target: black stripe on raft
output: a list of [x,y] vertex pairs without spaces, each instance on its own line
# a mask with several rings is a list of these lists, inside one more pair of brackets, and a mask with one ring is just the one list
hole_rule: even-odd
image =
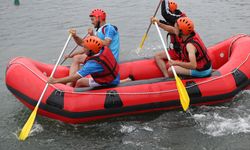
[[[145,104],[126,107],[111,108],[107,109],[99,110],[84,112],[71,112],[60,109],[56,107],[41,103],[39,107],[39,108],[44,110],[45,111],[69,118],[81,118],[99,116],[103,116],[107,115],[123,113],[128,112],[133,112],[153,109],[171,107],[181,107],[179,99],[165,102],[158,102]],[[224,94],[214,96],[200,97],[190,97],[190,103],[192,104],[196,104],[213,102],[225,100],[231,98],[232,98],[240,91],[246,87],[247,87],[250,82],[250,80],[247,80],[247,82],[244,82],[231,92]],[[37,100],[34,100],[21,93],[18,91],[7,85],[6,85],[11,92],[18,97],[31,105],[35,107]]]

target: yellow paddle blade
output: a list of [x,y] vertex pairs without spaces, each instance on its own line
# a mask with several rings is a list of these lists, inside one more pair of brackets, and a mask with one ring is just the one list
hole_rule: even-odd
[[37,105],[31,114],[29,118],[23,128],[19,136],[19,140],[22,140],[23,141],[27,138],[32,127],[37,113],[38,107],[38,105]]
[[147,37],[147,33],[146,35],[145,33],[140,44],[140,48],[141,50]]
[[175,78],[178,91],[180,99],[180,101],[184,111],[186,111],[188,109],[190,101],[190,99],[186,89],[179,77],[176,75]]

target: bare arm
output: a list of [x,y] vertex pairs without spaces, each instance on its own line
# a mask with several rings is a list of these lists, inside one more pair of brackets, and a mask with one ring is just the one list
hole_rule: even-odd
[[78,36],[77,37],[76,30],[75,29],[71,29],[70,28],[69,33],[71,33],[74,40],[77,44],[78,45],[83,47],[82,39]]
[[82,49],[75,51],[69,56],[72,57],[79,54],[83,54],[87,51],[85,50],[87,49],[83,48]]
[[82,77],[80,75],[76,73],[76,74],[62,78],[49,78],[48,83],[53,84],[60,83],[65,84],[69,82],[73,82],[76,81]]
[[190,43],[189,42],[186,46],[188,52],[188,56],[190,61],[188,62],[173,61],[173,60],[170,61],[170,65],[175,65],[180,66],[187,69],[196,69],[197,65],[196,57],[195,52],[196,54],[196,49],[194,45]]
[[158,26],[169,33],[175,34],[175,28],[172,26],[161,23],[160,22],[157,18],[153,17],[151,19],[152,23],[157,22]]
[[105,46],[109,46],[112,40],[108,39],[104,39],[106,40],[102,40],[102,41]]
[[72,35],[72,36],[74,40],[77,44],[78,45],[83,47],[82,39],[78,36],[75,34],[76,35]]

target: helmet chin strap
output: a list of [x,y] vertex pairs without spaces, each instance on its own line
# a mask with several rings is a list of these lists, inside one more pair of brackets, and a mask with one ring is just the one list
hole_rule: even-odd
[[100,27],[100,18],[98,18],[97,27],[96,25],[96,30],[97,32]]
[[182,30],[180,30],[178,36],[180,38],[181,38],[183,34]]
[[89,56],[89,57],[94,55],[93,51],[92,50],[88,50],[90,51],[86,52],[86,55]]

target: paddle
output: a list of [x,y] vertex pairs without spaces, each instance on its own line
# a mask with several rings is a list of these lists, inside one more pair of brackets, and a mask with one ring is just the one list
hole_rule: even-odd
[[[149,31],[151,27],[152,23],[150,23],[148,27],[146,32],[143,37],[139,47],[137,50],[137,53],[139,53],[142,48],[147,37]],[[155,17],[162,2],[162,0],[160,0],[160,1],[157,7],[153,16],[154,17]]]
[[[38,108],[43,97],[47,89],[49,84],[47,82],[46,85],[37,103],[37,104],[34,109],[26,123],[21,131],[20,135],[19,136],[19,140],[25,141],[24,140],[27,138],[32,127],[38,110]],[[56,65],[55,65],[51,74],[50,77],[54,77],[53,76],[58,65],[60,60],[63,55],[64,52],[72,36],[71,34],[70,34],[67,40],[59,57],[56,63]]]
[[[178,91],[180,99],[180,101],[184,111],[186,111],[188,109],[190,101],[190,99],[186,89],[179,77],[177,75],[175,70],[173,66],[171,66],[171,68],[173,72],[176,82],[176,84]],[[157,22],[155,22],[155,25],[157,29],[159,35],[162,43],[164,47],[164,49],[166,53],[168,60],[171,60],[170,56],[168,52],[162,36],[161,33],[161,32],[158,26]]]
[[[71,51],[69,54],[69,57],[71,55],[78,46],[77,44]],[[62,65],[67,59],[68,58],[63,58],[65,59],[59,64]],[[88,32],[82,39],[82,40],[86,38],[88,34]]]

